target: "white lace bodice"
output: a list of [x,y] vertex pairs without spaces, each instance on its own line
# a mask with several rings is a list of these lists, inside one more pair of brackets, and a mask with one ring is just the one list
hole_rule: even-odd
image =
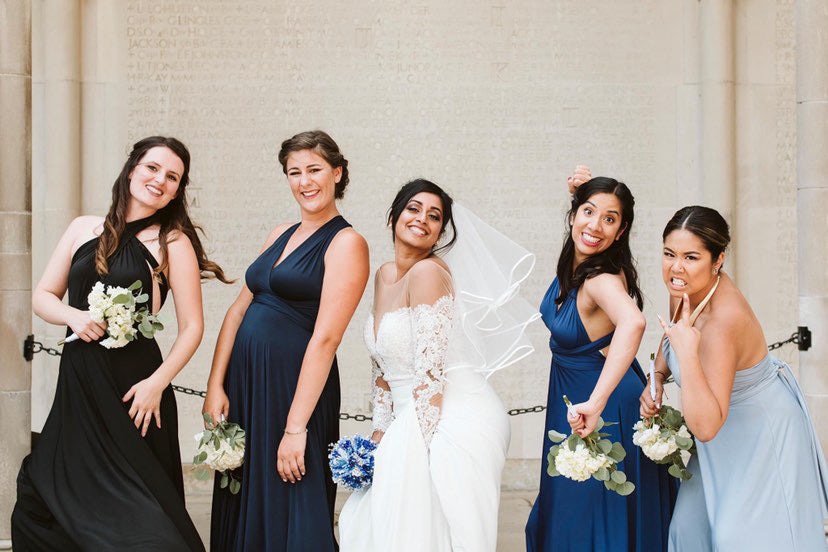
[[394,401],[391,389],[395,390],[394,394],[410,393],[426,444],[430,441],[439,419],[444,379],[444,367],[453,323],[454,299],[447,295],[440,298],[433,304],[423,304],[412,307],[404,307],[385,313],[380,321],[375,339],[373,315],[369,316],[365,326],[365,342],[372,359],[374,387],[372,398],[374,430],[385,431],[394,418],[394,402],[405,403],[409,401]]

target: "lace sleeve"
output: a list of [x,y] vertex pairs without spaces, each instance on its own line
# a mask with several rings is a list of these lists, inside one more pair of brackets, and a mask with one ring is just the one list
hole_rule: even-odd
[[437,300],[434,304],[420,304],[413,309],[415,342],[414,375],[414,387],[413,394],[416,413],[425,442],[429,446],[440,416],[442,397],[444,385],[444,368],[452,325],[454,306],[453,297],[446,295]]
[[382,372],[376,360],[372,358],[373,391],[371,400],[372,406],[372,431],[379,431],[384,433],[394,419],[392,397],[389,386],[383,377]]

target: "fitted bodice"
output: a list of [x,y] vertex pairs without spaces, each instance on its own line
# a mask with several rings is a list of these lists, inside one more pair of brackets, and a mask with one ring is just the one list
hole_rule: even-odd
[[611,341],[613,332],[594,341],[590,340],[577,309],[577,289],[572,289],[560,306],[556,305],[555,300],[560,291],[558,279],[555,278],[545,295],[542,301],[540,309],[544,323],[550,331],[550,348],[553,354],[553,361],[568,368],[589,370],[602,368],[605,358],[601,352]]
[[318,228],[292,251],[280,260],[288,241],[298,228],[298,222],[283,232],[249,267],[245,275],[246,285],[253,294],[253,303],[270,307],[279,311],[308,331],[312,331],[319,309],[325,270],[324,257],[328,247],[338,232],[350,225],[341,215],[337,215]]
[[[142,242],[136,236],[142,230],[158,222],[156,217],[152,216],[127,223],[120,237],[118,247],[108,260],[109,273],[103,277],[98,274],[95,265],[95,256],[99,238],[96,237],[82,244],[74,254],[71,260],[68,282],[68,305],[81,310],[88,310],[88,295],[94,285],[100,280],[107,285],[127,287],[137,280],[142,282],[143,292],[149,294],[148,305],[153,305],[154,295],[152,270],[158,268],[158,262]],[[169,287],[165,275],[160,272],[158,280],[161,306],[165,301]]]
[[[781,372],[786,372],[786,364],[769,354],[752,367],[735,372],[730,404],[735,404],[757,394],[777,380]],[[679,387],[681,386],[681,370],[677,357],[670,344],[669,339],[665,338],[662,344],[662,352],[668,367]]]

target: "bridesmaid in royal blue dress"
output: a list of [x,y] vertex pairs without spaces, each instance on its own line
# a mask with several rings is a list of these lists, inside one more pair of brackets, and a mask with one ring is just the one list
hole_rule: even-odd
[[[668,527],[677,487],[664,466],[658,466],[646,459],[632,442],[632,426],[639,418],[639,398],[646,381],[635,357],[645,327],[641,294],[628,241],[633,219],[634,198],[625,184],[606,177],[591,178],[588,169],[580,166],[569,182],[574,197],[568,214],[569,228],[559,260],[556,277],[545,296],[540,309],[551,336],[552,359],[539,493],[526,526],[526,542],[528,552],[579,551],[655,552],[666,549]],[[549,430],[564,431],[568,425],[582,436],[592,432],[599,417],[618,424],[605,427],[612,441],[620,441],[628,454],[618,466],[637,487],[631,495],[624,497],[606,489],[603,482],[592,479],[582,482],[547,475],[547,455],[552,443],[546,436]],[[562,398],[565,393],[575,404],[573,408],[580,416],[571,419]]]
[[242,489],[235,495],[220,487],[218,477],[214,487],[210,544],[213,551],[329,552],[336,550],[333,527],[335,491],[327,461],[327,446],[339,438],[340,389],[335,351],[364,290],[369,272],[367,243],[338,213],[335,200],[342,197],[347,180],[347,162],[333,140],[322,131],[300,133],[282,144],[279,158],[301,212],[301,222],[277,227],[267,239],[262,253],[247,270],[245,287],[227,313],[218,338],[204,408],[216,420],[222,416],[246,429],[246,455],[240,471]]

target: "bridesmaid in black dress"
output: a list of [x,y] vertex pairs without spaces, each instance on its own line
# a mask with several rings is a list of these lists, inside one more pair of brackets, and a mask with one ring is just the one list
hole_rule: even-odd
[[203,410],[217,419],[223,416],[246,429],[246,457],[240,469],[241,489],[237,495],[220,488],[218,477],[214,488],[210,545],[213,551],[326,552],[336,550],[333,528],[335,489],[327,462],[327,446],[339,438],[340,387],[335,353],[367,283],[369,267],[367,242],[339,215],[335,200],[341,198],[348,181],[347,162],[334,141],[322,131],[300,133],[282,143],[279,158],[300,211],[301,222],[277,226],[268,237],[259,256],[247,270],[245,286],[226,314],[217,342]]
[[[200,276],[208,272],[226,282],[221,268],[207,259],[187,211],[186,193],[190,156],[185,146],[175,138],[151,137],[137,142],[112,189],[113,202],[106,218],[86,216],[75,219],[61,238],[33,295],[33,311],[47,322],[68,326],[67,335],[74,332],[81,338],[64,346],[54,402],[35,449],[24,460],[18,476],[18,496],[12,516],[12,538],[15,551],[128,550],[199,551],[205,549],[186,510],[178,440],[176,403],[170,382],[191,357],[200,342],[203,329]],[[155,340],[139,336],[122,348],[106,349],[97,343],[106,330],[89,318],[87,295],[96,282],[126,287],[139,279],[154,313],[159,310],[169,290],[173,291],[179,335],[165,360]],[[68,306],[61,301],[68,288]]]

